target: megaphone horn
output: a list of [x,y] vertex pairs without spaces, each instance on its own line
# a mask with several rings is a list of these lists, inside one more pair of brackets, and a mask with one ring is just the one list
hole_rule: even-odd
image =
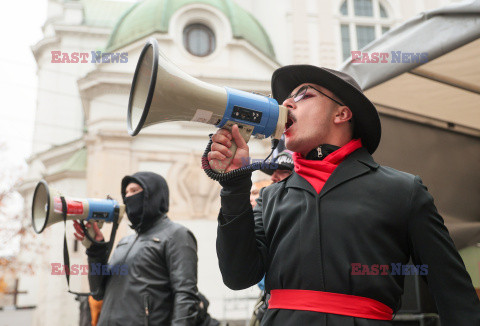
[[[227,87],[219,87],[199,80],[187,74],[168,60],[159,50],[157,41],[152,38],[147,41],[140,55],[135,72],[130,93],[127,118],[127,126],[129,134],[133,136],[137,135],[142,128],[159,123],[174,121],[195,121],[214,125],[219,128],[230,129],[233,124],[237,124],[244,139],[247,143],[251,135],[261,135],[278,139],[282,136],[287,120],[287,109],[279,104],[272,98]],[[236,144],[232,141],[231,151],[235,154]]]
[[92,220],[104,222],[113,222],[117,216],[119,222],[122,217],[125,210],[125,205],[120,204],[116,201],[111,199],[73,198],[63,196],[54,189],[50,189],[46,181],[40,180],[35,189],[32,204],[32,225],[36,233],[42,233],[48,227],[56,223],[64,221],[64,212],[65,210],[67,220],[76,220],[87,221]]

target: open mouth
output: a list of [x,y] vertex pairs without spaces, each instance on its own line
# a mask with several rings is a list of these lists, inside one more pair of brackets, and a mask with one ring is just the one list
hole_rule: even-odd
[[295,124],[295,119],[289,112],[287,119],[287,121],[285,125],[285,131],[287,131],[293,124],[294,122]]

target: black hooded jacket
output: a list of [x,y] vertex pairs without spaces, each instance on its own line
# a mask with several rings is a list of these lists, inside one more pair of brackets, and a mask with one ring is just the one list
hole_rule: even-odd
[[98,266],[107,264],[106,247],[92,246],[87,251],[90,266],[89,281],[91,290],[96,300],[104,299],[98,325],[196,325],[199,303],[197,287],[197,246],[195,237],[187,228],[171,221],[167,216],[169,201],[168,183],[160,176],[150,172],[139,172],[131,176],[126,176],[122,181],[122,195],[125,199],[125,189],[130,182],[138,183],[144,190],[143,215],[139,224],[135,229],[137,234],[124,237],[119,241],[108,263],[108,270],[102,270],[102,274],[106,272],[110,275],[92,275],[99,271]]

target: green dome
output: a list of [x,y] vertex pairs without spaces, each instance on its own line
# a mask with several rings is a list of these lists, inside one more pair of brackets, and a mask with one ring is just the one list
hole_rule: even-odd
[[81,2],[84,8],[84,24],[89,26],[104,27],[114,27],[118,20],[126,10],[132,6],[132,4],[127,2],[119,2],[100,0],[82,0]]
[[224,13],[230,22],[234,38],[243,39],[247,41],[270,58],[275,59],[275,53],[269,37],[259,22],[249,13],[236,4],[231,0],[145,0],[135,4],[124,13],[117,23],[106,46],[106,51],[111,52],[142,38],[156,32],[167,33],[170,19],[175,12],[183,6],[195,3],[205,4],[214,7]]

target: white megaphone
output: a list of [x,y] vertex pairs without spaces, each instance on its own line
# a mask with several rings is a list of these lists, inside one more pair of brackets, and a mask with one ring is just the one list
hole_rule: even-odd
[[[93,228],[87,233],[83,221],[97,221],[100,225],[104,222],[114,222],[118,225],[125,211],[125,206],[112,199],[73,198],[62,196],[58,191],[49,188],[47,183],[42,179],[36,186],[32,203],[32,225],[36,233],[42,233],[48,227],[56,223],[66,220],[80,220],[83,229],[88,240],[99,244],[105,244],[105,242],[97,242],[92,237]],[[111,236],[110,241],[113,240]]]
[[[140,55],[136,68],[133,80],[129,99],[127,121],[129,135],[136,136],[142,128],[159,123],[174,121],[195,121],[214,125],[219,128],[230,129],[234,124],[238,125],[242,136],[247,143],[251,135],[261,135],[280,139],[284,131],[287,120],[287,109],[283,106],[279,105],[275,99],[226,87],[219,87],[199,80],[185,73],[167,59],[159,50],[157,41],[153,37],[147,41]],[[236,144],[232,141],[231,151],[235,154]],[[216,172],[224,173],[224,169],[220,169]],[[227,167],[229,162],[225,162]]]

